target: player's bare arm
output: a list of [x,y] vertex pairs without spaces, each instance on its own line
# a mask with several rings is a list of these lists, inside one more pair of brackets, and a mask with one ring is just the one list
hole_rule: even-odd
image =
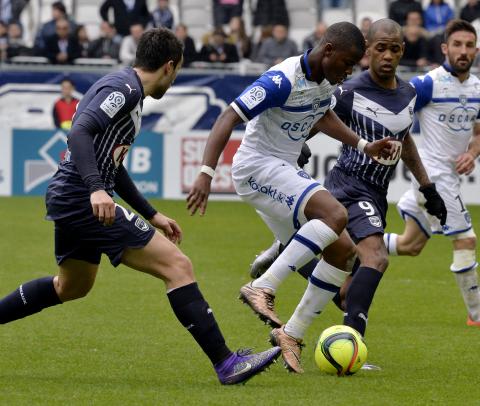
[[462,154],[457,158],[456,163],[456,170],[459,174],[463,174],[468,175],[474,170],[475,166],[475,161],[480,155],[480,124],[475,124],[474,129],[474,133],[471,141],[466,152]]
[[367,142],[361,138],[354,132],[344,124],[332,110],[327,110],[324,116],[313,125],[309,138],[319,132],[323,132],[330,137],[355,148],[359,148],[363,147],[363,152],[373,158],[380,156],[387,159],[391,154],[392,148],[391,138],[389,137],[373,142]]
[[211,174],[201,171],[194,183],[190,192],[187,197],[187,210],[189,210],[191,215],[195,214],[197,210],[200,210],[200,215],[204,215],[206,210],[211,183],[214,171],[217,165],[218,160],[230,137],[234,127],[243,121],[239,115],[235,112],[233,108],[229,106],[217,119],[208,138],[203,157],[202,165],[211,169]]

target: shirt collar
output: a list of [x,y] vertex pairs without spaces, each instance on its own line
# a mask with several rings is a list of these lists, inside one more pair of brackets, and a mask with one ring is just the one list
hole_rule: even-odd
[[443,68],[453,76],[457,77],[458,76],[456,72],[454,71],[449,63],[445,61],[442,65]]
[[309,54],[312,50],[312,48],[308,49],[307,49],[300,59],[300,63],[302,68],[302,70],[305,75],[306,79],[310,81],[314,81],[311,76],[311,71],[310,67],[308,63],[308,58]]

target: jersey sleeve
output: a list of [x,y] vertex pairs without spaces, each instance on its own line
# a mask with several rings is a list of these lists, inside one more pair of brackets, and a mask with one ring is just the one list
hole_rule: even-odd
[[423,107],[430,103],[432,99],[433,89],[433,81],[430,75],[425,75],[423,76],[418,76],[413,78],[409,83],[414,87],[417,94],[414,110],[416,112],[420,111]]
[[79,120],[84,123],[91,121],[93,125],[98,128],[100,132],[105,130],[113,122],[118,121],[119,117],[132,110],[138,102],[141,96],[138,92],[128,92],[128,88],[122,88],[111,86],[106,86],[99,89],[96,94],[88,103],[80,114],[81,117],[75,117],[74,124],[75,126],[75,121]]
[[353,100],[353,91],[346,89],[342,86],[337,87],[337,88],[332,96],[330,107],[337,115],[343,122],[347,122],[352,110]]
[[291,83],[282,71],[267,71],[241,93],[230,105],[245,122],[250,120],[264,111],[270,108],[284,105],[290,94],[291,90]]

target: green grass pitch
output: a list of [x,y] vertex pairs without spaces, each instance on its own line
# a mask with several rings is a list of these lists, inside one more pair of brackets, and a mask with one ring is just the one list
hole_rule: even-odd
[[[324,328],[341,323],[342,315],[332,303],[308,331],[303,358],[306,373],[302,376],[289,375],[279,362],[266,373],[253,379],[244,386],[224,387],[220,385],[206,357],[176,320],[168,304],[161,281],[121,266],[115,271],[104,257],[95,287],[85,299],[46,310],[33,317],[0,326],[0,405],[361,405],[479,405],[480,329],[465,326],[466,316],[462,300],[449,269],[451,261],[451,244],[446,238],[434,237],[423,253],[418,258],[393,258],[373,304],[366,338],[370,362],[382,366],[382,371],[360,371],[356,376],[341,378],[324,375],[314,365],[313,352],[316,339]],[[192,259],[201,289],[213,309],[230,347],[253,347],[257,350],[267,348],[268,329],[237,298],[239,287],[248,281],[248,267],[254,255],[273,241],[270,233],[250,207],[241,203],[210,202],[206,217],[189,217],[184,202],[155,201],[156,208],[180,222],[185,234],[181,247]],[[0,203],[0,296],[4,296],[24,281],[55,273],[52,224],[43,220],[44,207],[42,198],[1,198]],[[305,282],[299,275],[292,275],[277,293],[278,314],[286,321],[303,293]],[[389,230],[400,231],[403,225],[392,206],[389,215]],[[480,207],[470,207],[476,230],[480,230]]]

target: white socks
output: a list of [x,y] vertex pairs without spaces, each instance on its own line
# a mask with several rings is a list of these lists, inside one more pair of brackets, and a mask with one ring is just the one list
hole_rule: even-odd
[[309,221],[301,227],[287,246],[266,272],[259,278],[252,282],[253,287],[270,289],[274,293],[285,278],[311,260],[328,246],[339,238],[333,230],[320,220],[315,219]]
[[383,237],[385,245],[390,256],[396,256],[398,255],[397,250],[397,242],[398,234],[392,233],[385,233]]
[[480,321],[480,292],[478,286],[478,278],[476,268],[475,268],[466,272],[458,273],[454,272],[456,280],[462,294],[468,313],[470,317],[473,321]]
[[306,290],[301,300],[294,313],[286,324],[284,329],[287,334],[299,340],[302,340],[308,327],[310,326],[316,316],[320,314],[328,303],[330,302],[344,282],[349,273],[343,271],[329,264],[322,259],[317,265],[311,276]]

